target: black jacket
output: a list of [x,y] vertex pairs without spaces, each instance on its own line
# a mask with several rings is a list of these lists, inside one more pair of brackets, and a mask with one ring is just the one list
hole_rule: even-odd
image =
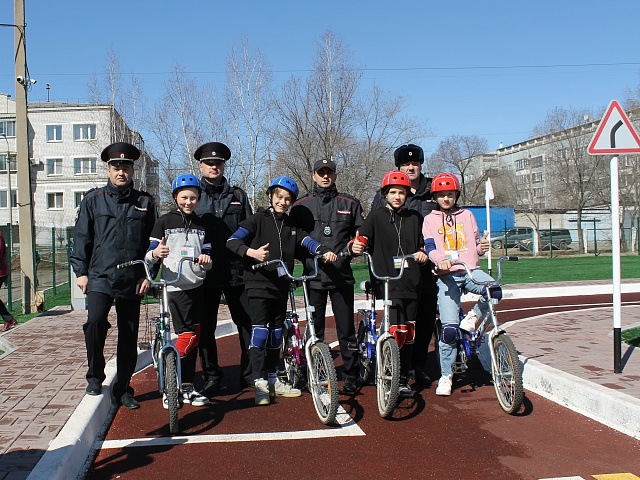
[[230,185],[224,176],[221,185],[215,186],[201,179],[202,194],[195,211],[201,218],[207,230],[211,235],[212,245],[212,267],[209,271],[205,280],[205,286],[211,288],[221,288],[242,285],[243,281],[243,266],[241,258],[228,251],[226,247],[226,241],[237,229],[240,223],[253,213],[246,194],[241,188]]
[[135,298],[137,281],[145,276],[142,265],[116,269],[116,265],[132,260],[144,258],[147,248],[151,231],[157,218],[157,210],[154,200],[150,194],[131,188],[122,192],[109,181],[106,186],[89,191],[82,200],[76,221],[74,247],[70,260],[73,270],[77,276],[88,275],[88,292],[102,292],[121,298]]
[[[430,191],[432,179],[421,174],[420,179],[420,183],[415,193],[410,192],[405,203],[405,208],[417,211],[424,218],[432,211],[438,208],[436,203],[433,199]],[[371,212],[386,205],[385,199],[381,195],[380,191],[377,191],[371,206]]]
[[[397,213],[386,207],[382,207],[369,214],[360,230],[360,235],[368,237],[368,244],[367,248],[373,259],[373,265],[376,272],[379,276],[395,276],[400,272],[394,268],[393,257],[416,253],[424,244],[422,234],[422,219],[416,211],[403,208]],[[405,268],[403,275],[399,280],[391,281],[389,288],[391,298],[417,299],[422,285],[422,275],[420,265],[413,260],[408,260],[409,268]],[[372,283],[376,296],[382,300],[384,289],[383,283],[371,276]]]
[[[359,200],[347,194],[339,193],[335,185],[329,188],[323,188],[316,185],[312,194],[308,194],[296,201],[290,212],[292,219],[305,230],[309,232],[312,238],[331,249],[336,254],[341,253],[363,223],[364,213]],[[350,264],[350,258],[339,257],[337,263],[319,263],[319,276],[310,282],[310,288],[339,288],[355,284]],[[305,274],[311,273],[313,267],[313,259],[309,256],[304,256]]]
[[[286,298],[291,280],[286,276],[278,276],[277,265],[270,265],[254,271],[250,267],[257,263],[254,259],[244,256],[249,248],[257,249],[269,242],[269,259],[283,259],[289,271],[293,273],[294,261],[301,247],[301,243],[309,234],[296,225],[294,221],[286,214],[280,219],[276,218],[270,209],[260,209],[257,213],[249,217],[239,224],[240,229],[227,241],[227,248],[244,259],[245,265],[244,277],[245,287],[248,291],[249,297],[272,298]],[[325,253],[328,249],[320,247],[319,253]]]

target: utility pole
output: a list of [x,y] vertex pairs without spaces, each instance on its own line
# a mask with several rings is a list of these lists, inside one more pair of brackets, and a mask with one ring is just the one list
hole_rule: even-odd
[[25,31],[26,24],[25,17],[25,0],[14,0],[14,18],[15,30],[14,41],[16,54],[15,59],[16,93],[16,139],[17,153],[16,157],[19,199],[19,220],[20,254],[22,301],[22,310],[24,314],[32,313],[32,306],[34,306],[36,279],[35,272],[34,237],[31,174],[29,147],[27,110],[27,91],[33,83],[28,75],[26,58]]

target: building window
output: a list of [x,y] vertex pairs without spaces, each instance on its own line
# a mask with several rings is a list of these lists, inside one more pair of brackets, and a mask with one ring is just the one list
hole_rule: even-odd
[[96,138],[96,124],[75,124],[73,128],[74,141],[78,141],[95,140]]
[[78,175],[79,174],[93,174],[97,173],[96,170],[96,157],[87,157],[85,158],[74,158],[74,174]]
[[[1,191],[0,192],[0,208],[7,208],[7,190],[3,190]],[[13,190],[11,191],[12,195],[12,200],[11,198],[12,207],[16,207],[17,205],[17,190]]]
[[87,192],[74,192],[74,207],[77,208],[79,207],[86,193]]
[[539,155],[541,156],[532,157],[530,160],[530,164],[531,168],[539,168],[543,166],[543,156]]
[[62,125],[46,125],[46,136],[47,142],[62,142]]
[[46,171],[48,176],[57,175],[62,175],[62,166],[63,158],[51,158],[46,160]]
[[538,198],[543,197],[544,195],[544,189],[542,188],[533,188],[532,193],[533,197]]
[[539,183],[543,181],[543,173],[541,172],[535,172],[537,173],[532,173],[532,183]]
[[0,121],[0,136],[13,137],[15,137],[15,121],[13,120],[2,120],[4,121]]
[[[6,172],[7,170],[7,155],[5,154],[0,154],[0,172]],[[15,172],[17,171],[16,160],[16,156],[14,155],[9,155],[9,162],[11,170],[11,172]]]
[[523,159],[520,159],[516,160],[516,170],[522,170],[528,167],[529,165],[529,159],[527,158]]
[[47,210],[63,210],[63,192],[57,192],[53,193],[47,193]]

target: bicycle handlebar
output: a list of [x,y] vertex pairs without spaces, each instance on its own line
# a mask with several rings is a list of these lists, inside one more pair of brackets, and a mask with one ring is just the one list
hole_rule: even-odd
[[410,259],[415,259],[415,253],[406,255],[399,257],[401,261],[400,271],[399,274],[394,277],[388,276],[380,276],[376,273],[374,269],[372,256],[366,251],[362,253],[368,258],[371,274],[377,279],[381,281],[390,281],[397,280],[401,278],[404,272],[405,266],[405,260]]
[[318,259],[324,255],[314,255],[313,258],[314,267],[312,273],[308,275],[304,275],[296,277],[289,271],[285,262],[281,259],[274,259],[262,262],[251,266],[251,269],[254,271],[260,268],[273,264],[279,264],[283,268],[285,273],[287,277],[294,281],[306,281],[317,277],[318,273]]
[[142,264],[145,269],[146,276],[153,286],[160,285],[169,285],[177,283],[180,279],[182,274],[182,269],[184,261],[189,261],[196,264],[198,263],[198,258],[187,257],[183,257],[179,259],[177,275],[175,279],[170,281],[162,280],[158,282],[154,281],[148,264],[143,260],[133,260],[122,263],[116,266],[117,269],[123,268],[131,266],[138,264]]
[[[520,257],[514,256],[503,256],[498,258],[497,262],[497,266],[498,274],[496,278],[493,283],[499,284],[502,276],[501,262],[505,260],[508,261],[518,261]],[[461,261],[458,261],[451,264],[451,266],[459,265],[463,267],[466,271],[469,276],[470,280],[477,285],[484,285],[491,282],[484,282],[476,281],[473,277],[472,272],[466,263]]]

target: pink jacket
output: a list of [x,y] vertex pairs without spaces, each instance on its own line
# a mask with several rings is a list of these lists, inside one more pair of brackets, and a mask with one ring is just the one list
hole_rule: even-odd
[[[431,261],[436,264],[448,258],[446,252],[457,252],[457,260],[464,262],[473,270],[480,267],[479,258],[483,253],[480,247],[480,234],[475,217],[472,212],[463,208],[460,208],[449,215],[439,210],[434,210],[424,218],[422,230],[425,242],[425,250]],[[451,270],[444,272],[440,271],[436,273],[443,274],[463,270],[463,266],[455,266]],[[456,258],[449,258],[454,262]]]

